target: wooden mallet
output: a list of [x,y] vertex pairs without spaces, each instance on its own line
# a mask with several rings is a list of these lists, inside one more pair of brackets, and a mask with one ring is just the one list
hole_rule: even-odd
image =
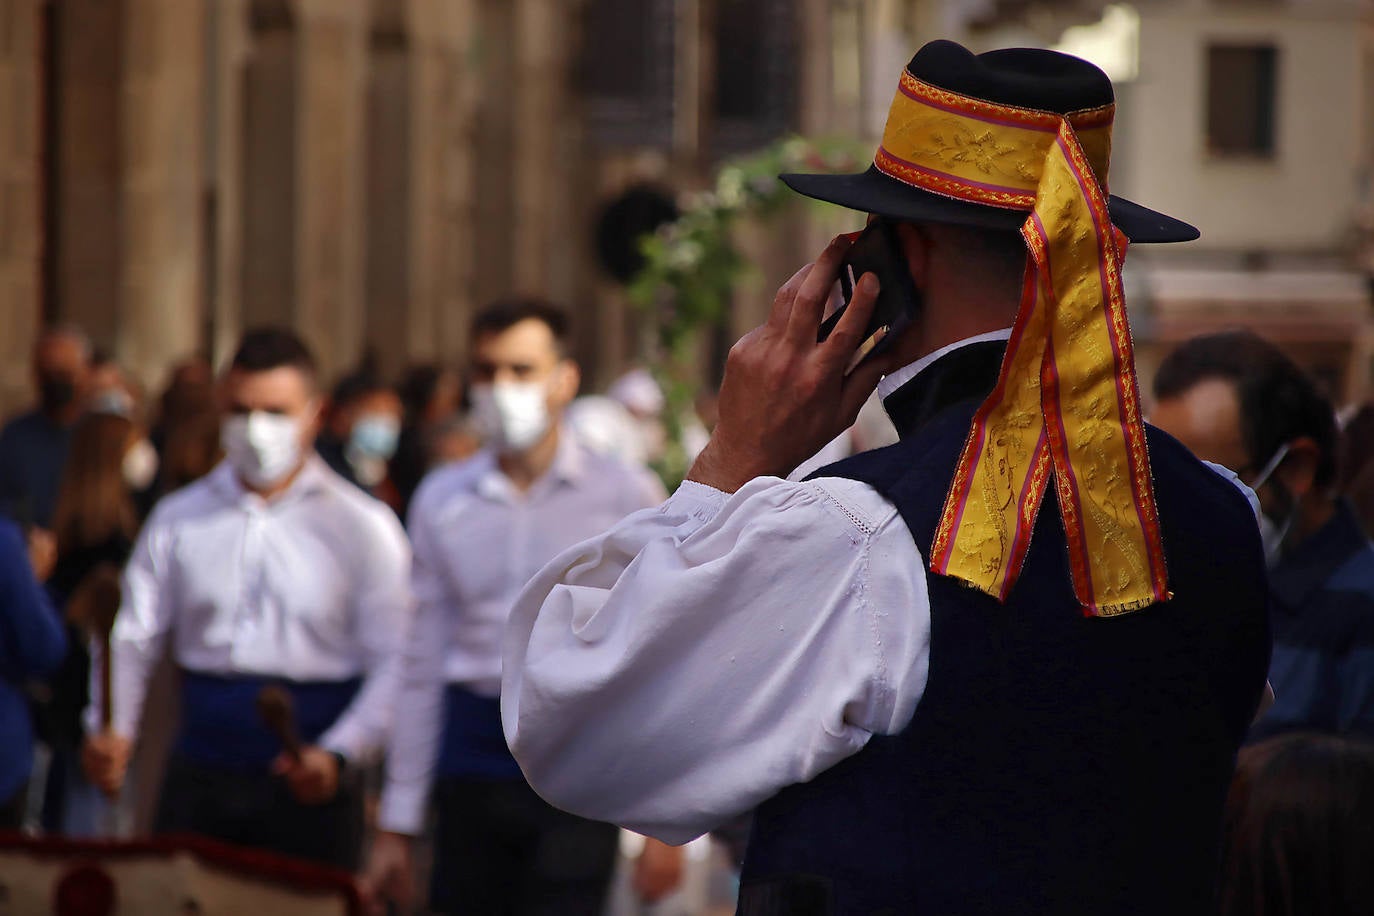
[[269,685],[262,688],[257,697],[257,709],[267,727],[282,745],[283,750],[293,762],[300,762],[302,746],[296,727],[292,697],[286,689],[278,685]]
[[122,600],[119,568],[106,562],[94,568],[82,580],[69,599],[66,612],[69,621],[79,628],[91,633],[100,649],[100,722],[103,730],[108,730],[112,722],[112,685],[111,634]]

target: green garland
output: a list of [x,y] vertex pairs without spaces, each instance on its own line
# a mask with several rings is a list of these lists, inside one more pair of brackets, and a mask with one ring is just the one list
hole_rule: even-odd
[[652,333],[647,361],[665,396],[664,422],[667,448],[654,467],[671,491],[687,473],[689,458],[683,444],[684,427],[695,408],[695,397],[700,388],[698,361],[701,332],[727,317],[735,288],[750,269],[734,243],[732,228],[741,217],[767,217],[800,199],[776,177],[785,172],[854,172],[864,167],[853,140],[810,141],[792,136],[754,154],[725,163],[717,173],[714,190],[686,195],[679,218],[640,240],[645,262],[628,287],[629,299],[649,317]]

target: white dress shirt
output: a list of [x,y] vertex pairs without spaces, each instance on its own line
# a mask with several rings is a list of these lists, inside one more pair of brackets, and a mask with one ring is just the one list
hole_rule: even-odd
[[191,671],[222,676],[267,676],[299,681],[338,681],[363,676],[363,685],[348,708],[317,743],[352,759],[365,758],[384,744],[399,683],[401,657],[412,609],[408,583],[410,552],[405,534],[391,510],[341,478],[313,454],[288,490],[270,502],[245,489],[225,463],[207,477],[161,500],[144,527],[123,576],[123,603],[112,634],[114,731],[129,737],[137,734],[149,679],[169,637],[176,664]]
[[565,430],[550,470],[522,494],[499,468],[495,455],[487,450],[466,462],[438,469],[423,482],[412,503],[409,527],[414,547],[413,591],[418,610],[406,657],[402,691],[388,757],[388,776],[378,820],[382,829],[411,835],[420,831],[438,753],[446,684],[458,684],[481,696],[498,697],[502,679],[502,638],[513,600],[528,580],[553,557],[587,537],[610,528],[630,513],[659,503],[665,495],[660,483],[647,472],[590,451]]
[[[507,628],[502,703],[505,736],[532,787],[557,807],[676,843],[687,841],[766,800],[788,785],[806,781],[860,750],[873,734],[896,734],[909,723],[927,683],[931,623],[925,560],[896,508],[866,484],[833,477],[804,482],[759,477],[731,495],[688,481],[660,508],[635,514],[612,529],[561,554],[535,577],[517,600]],[[902,370],[879,390],[888,395],[952,346]],[[1007,336],[999,331],[955,346]]]

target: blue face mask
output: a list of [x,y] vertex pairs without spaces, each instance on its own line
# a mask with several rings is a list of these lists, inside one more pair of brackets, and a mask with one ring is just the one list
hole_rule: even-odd
[[368,458],[389,460],[396,452],[400,431],[400,423],[398,419],[388,414],[367,414],[358,418],[353,425],[349,440],[350,449]]

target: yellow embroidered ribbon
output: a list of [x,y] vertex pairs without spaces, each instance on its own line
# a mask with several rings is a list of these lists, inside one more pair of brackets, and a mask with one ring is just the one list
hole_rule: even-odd
[[879,171],[913,186],[961,200],[1030,212],[1021,230],[1029,251],[1023,296],[996,387],[977,411],[949,491],[931,551],[931,567],[1004,601],[1020,572],[1046,486],[1053,477],[1067,540],[1075,592],[1086,615],[1114,615],[1170,598],[1120,274],[1127,241],[1111,224],[1105,193],[1113,106],[1063,115],[989,103],[931,86],[904,72],[875,163]]

